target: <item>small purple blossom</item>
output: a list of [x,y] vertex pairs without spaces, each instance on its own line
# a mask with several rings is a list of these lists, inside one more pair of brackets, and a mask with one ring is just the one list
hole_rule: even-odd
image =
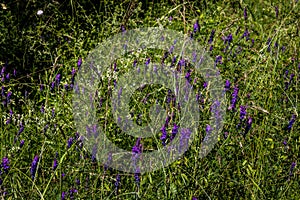
[[20,128],[18,132],[18,135],[22,133],[24,131],[24,127],[22,123],[20,123]]
[[67,146],[68,149],[72,146],[73,142],[73,137],[71,137],[68,139]]
[[7,94],[7,104],[11,103],[10,102],[11,97],[12,93],[10,90]]
[[121,31],[122,33],[126,32],[126,29],[124,25],[121,25]]
[[36,155],[33,160],[31,166],[30,171],[32,179],[36,178],[35,177],[36,172],[38,163],[39,162],[39,158],[38,155]]
[[40,110],[42,114],[43,113],[45,112],[45,110],[44,105],[42,105]]
[[294,169],[296,166],[296,162],[292,162],[290,169],[290,171],[289,175],[292,176],[293,174]]
[[61,200],[65,200],[66,198],[67,193],[66,192],[62,192],[61,199]]
[[244,19],[247,20],[247,8],[245,6],[244,11]]
[[55,170],[56,170],[56,169],[58,166],[58,162],[56,158],[53,160],[53,162],[52,169]]
[[239,89],[236,85],[234,88],[233,94],[232,92],[232,97],[231,104],[229,108],[229,110],[234,110],[238,99],[238,95]]
[[226,80],[225,85],[225,91],[226,91],[230,90],[230,86],[231,84],[229,80]]
[[278,18],[279,11],[278,6],[275,6],[276,19],[277,18]]
[[246,110],[246,106],[240,106],[240,120],[243,120],[245,117],[247,113]]
[[59,85],[61,80],[61,74],[57,74],[55,78],[56,84]]
[[198,21],[197,19],[193,27],[194,34],[195,32],[196,34],[197,30],[198,32],[200,27]]
[[246,123],[245,132],[244,136],[248,133],[252,126],[252,119],[253,118],[249,117],[247,122]]
[[79,70],[82,64],[82,58],[79,58],[77,62],[78,70]]
[[291,129],[296,119],[296,115],[294,114],[293,113],[292,118],[289,122],[288,127],[287,126],[288,131],[291,131]]
[[25,142],[26,141],[22,140],[21,139],[19,147],[22,148]]
[[78,190],[74,188],[71,188],[69,191],[70,199],[73,200],[74,198],[74,194],[78,192]]
[[2,163],[1,163],[0,167],[2,167],[5,173],[6,172],[7,173],[9,168],[10,168],[9,164],[10,162],[8,158],[7,157],[3,157],[2,159]]
[[161,129],[162,134],[160,138],[161,142],[162,140],[162,145],[165,146],[166,145],[167,135],[166,128],[164,125]]
[[117,191],[120,185],[121,178],[119,174],[117,174],[115,184],[114,184],[116,188]]
[[178,132],[179,126],[175,123],[174,123],[171,134],[170,139],[171,142],[176,136]]
[[245,36],[247,42],[249,39],[250,34],[247,28],[246,28],[242,36],[243,39]]
[[215,32],[215,30],[212,30],[208,43],[209,42],[210,45],[213,41],[214,36]]

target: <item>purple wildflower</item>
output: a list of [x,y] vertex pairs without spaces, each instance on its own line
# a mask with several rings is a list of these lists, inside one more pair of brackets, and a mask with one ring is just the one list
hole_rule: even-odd
[[43,113],[45,112],[44,105],[42,105],[40,110],[42,114]]
[[39,158],[38,155],[36,155],[33,160],[32,162],[30,171],[32,179],[36,178],[35,177],[36,172],[38,163],[39,162]]
[[119,174],[117,174],[116,179],[116,181],[114,185],[115,185],[116,189],[117,191],[120,185],[121,178]]
[[178,132],[179,126],[175,123],[174,123],[171,134],[170,139],[171,142],[176,136]]
[[200,28],[198,21],[197,19],[193,27],[194,32],[195,34],[198,30],[199,32],[199,26]]
[[182,128],[181,131],[180,144],[179,148],[179,152],[182,152],[182,148],[186,149],[188,146],[188,141],[190,137],[191,133],[190,129],[186,128]]
[[55,80],[58,86],[60,84],[61,78],[61,74],[57,74],[55,78]]
[[7,104],[11,103],[10,102],[11,97],[12,93],[10,90],[7,94]]
[[215,65],[220,64],[222,64],[222,56],[218,55],[217,57],[216,55]]
[[20,142],[20,146],[19,144],[20,148],[22,148],[25,142],[26,141],[22,140]]
[[284,139],[283,144],[285,146],[287,146],[287,141],[288,140]]
[[291,131],[291,129],[295,121],[296,117],[295,113],[294,115],[293,113],[292,118],[289,122],[288,127],[287,126],[288,131]]
[[211,131],[213,130],[211,126],[209,125],[207,125],[205,131],[206,131],[206,135],[204,139],[204,141],[208,141],[211,135]]
[[242,34],[242,38],[246,37],[246,41],[250,40],[249,39],[250,34],[247,28],[246,28],[243,35]]
[[20,123],[20,128],[18,132],[18,135],[22,133],[24,130],[24,125],[23,127],[22,123]]
[[72,145],[73,143],[73,138],[71,136],[68,140],[67,145],[68,150]]
[[161,142],[162,140],[162,145],[165,146],[166,144],[167,135],[166,128],[164,125],[161,129],[162,134],[160,138]]
[[0,166],[1,167],[3,168],[4,172],[6,172],[7,173],[9,168],[10,168],[9,164],[10,162],[8,158],[7,157],[3,157],[5,158],[2,158],[2,162]]
[[242,121],[245,117],[247,113],[246,110],[246,106],[240,106],[240,120]]
[[125,26],[123,25],[121,25],[121,30],[123,33],[126,32]]
[[82,58],[79,58],[77,63],[78,69],[79,70],[82,64]]
[[55,84],[54,80],[51,84],[51,87],[50,89],[52,92],[55,86]]
[[277,17],[278,19],[278,12],[279,14],[278,6],[275,6],[276,19]]
[[140,183],[140,179],[139,174],[140,176],[140,172],[139,168],[137,168],[135,174],[134,175],[135,181],[137,186],[139,187]]
[[292,176],[293,175],[293,171],[296,166],[296,162],[292,162],[290,169],[290,171],[289,175]]
[[62,192],[61,199],[61,200],[65,200],[66,198],[67,193],[66,192]]
[[185,77],[190,84],[191,81],[191,71],[189,68],[185,76]]
[[71,200],[74,199],[74,194],[78,192],[79,191],[74,188],[70,189],[69,192],[70,198]]
[[250,41],[252,42],[251,47],[255,46],[254,45],[255,40],[253,39]]
[[52,169],[55,170],[56,170],[57,166],[58,166],[58,162],[56,158],[53,160],[53,162]]
[[252,119],[253,118],[249,117],[247,122],[246,123],[245,133],[244,136],[248,133],[252,126]]
[[209,83],[205,82],[204,81],[203,86],[204,89],[207,88],[208,84]]
[[215,30],[212,30],[208,43],[209,42],[210,45],[213,41],[214,36],[215,32]]
[[150,58],[147,58],[146,62],[145,63],[146,66],[148,66],[150,62]]
[[7,81],[11,80],[10,79],[10,75],[9,72],[6,76]]
[[133,64],[134,68],[135,66],[136,68],[137,60],[134,60]]
[[229,80],[226,80],[225,85],[225,91],[226,91],[230,90],[230,86],[231,84]]
[[244,19],[247,20],[247,10],[245,6],[244,11]]
[[140,154],[142,151],[142,149],[141,138],[138,138],[135,144],[132,149],[132,153],[136,154]]
[[232,97],[231,104],[229,108],[229,110],[234,110],[237,102],[239,89],[236,85],[234,88],[233,94],[232,92]]

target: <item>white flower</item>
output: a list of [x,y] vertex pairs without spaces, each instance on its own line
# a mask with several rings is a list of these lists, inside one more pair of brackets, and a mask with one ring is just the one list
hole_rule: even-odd
[[37,13],[37,15],[42,15],[43,13],[43,11],[42,10],[38,10]]

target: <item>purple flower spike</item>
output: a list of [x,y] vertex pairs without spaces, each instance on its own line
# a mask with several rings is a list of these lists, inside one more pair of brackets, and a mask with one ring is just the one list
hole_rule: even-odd
[[212,30],[208,43],[209,42],[210,45],[213,41],[214,36],[215,32],[215,30]]
[[292,176],[293,175],[293,171],[296,166],[296,162],[292,162],[290,169],[290,171],[289,175]]
[[30,171],[32,179],[36,178],[35,177],[36,172],[38,163],[39,162],[39,158],[38,155],[36,155],[33,160],[32,162]]
[[3,157],[5,158],[2,158],[2,162],[0,166],[1,167],[3,168],[4,172],[6,172],[7,173],[9,168],[10,168],[9,164],[10,162],[8,158],[7,157]]
[[68,140],[67,145],[68,150],[72,145],[73,143],[73,138],[71,136]]
[[253,118],[249,117],[247,122],[246,123],[245,131],[244,138],[247,133],[248,133],[252,126],[252,119]]
[[67,193],[66,192],[62,192],[61,199],[61,200],[65,200],[66,198]]
[[247,113],[246,110],[246,106],[240,106],[240,120],[243,120],[245,117]]
[[166,145],[167,135],[166,128],[164,125],[161,130],[162,134],[160,138],[161,142],[162,140],[162,145],[165,146]]
[[199,31],[200,26],[199,25],[198,20],[197,20],[194,25],[193,27],[194,31],[195,34],[198,30]]
[[24,140],[21,140],[20,144],[20,148],[22,148],[25,142]]
[[56,158],[55,158],[53,162],[52,169],[55,170],[56,170],[56,169],[58,166],[58,162]]
[[230,86],[231,84],[229,80],[226,80],[225,85],[225,91],[226,91],[230,90]]
[[124,25],[121,25],[121,30],[123,33],[126,32],[126,29]]
[[55,78],[55,80],[58,86],[60,84],[61,78],[61,74],[57,74]]
[[18,135],[22,133],[24,130],[24,125],[23,127],[22,123],[20,123],[20,128],[18,134]]
[[10,76],[9,72],[6,76],[6,80],[9,81],[10,80]]
[[82,58],[79,58],[77,63],[78,69],[79,70],[82,64]]
[[150,62],[150,58],[149,57],[145,63],[146,66],[148,66]]
[[235,87],[232,95],[231,106],[230,105],[229,110],[234,110],[237,102],[239,89],[236,85]]
[[121,178],[119,174],[117,174],[116,179],[115,185],[116,189],[117,191],[120,185]]
[[10,102],[11,97],[12,93],[10,90],[7,94],[7,104],[11,103]]
[[247,20],[247,10],[245,6],[244,11],[244,19]]
[[275,6],[276,19],[277,17],[278,19],[278,12],[279,14],[278,6]]
[[288,128],[287,126],[288,131],[291,131],[291,129],[295,121],[296,117],[296,115],[293,115],[291,120],[289,121]]

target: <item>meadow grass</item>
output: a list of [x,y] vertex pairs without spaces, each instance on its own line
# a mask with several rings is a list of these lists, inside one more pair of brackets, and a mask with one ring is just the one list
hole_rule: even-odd
[[[100,1],[79,1],[75,0],[49,1],[13,1],[1,4],[0,11],[0,39],[1,88],[0,153],[1,162],[0,171],[0,196],[5,199],[230,199],[300,199],[298,162],[299,140],[298,109],[300,65],[299,57],[299,2],[294,0],[281,2],[273,1],[170,1]],[[227,109],[223,129],[213,150],[204,158],[199,158],[199,148],[204,137],[209,117],[211,115],[207,89],[203,87],[204,81],[200,76],[195,88],[200,94],[201,119],[197,136],[188,150],[181,158],[165,168],[141,175],[126,173],[105,167],[103,163],[97,162],[90,151],[86,150],[81,140],[82,133],[78,133],[74,124],[72,99],[74,95],[72,81],[79,69],[79,58],[84,63],[90,51],[107,38],[122,31],[121,25],[127,30],[144,27],[162,27],[179,31],[189,36],[194,31],[193,27],[198,19],[199,29],[193,33],[193,40],[197,40],[208,52],[213,59],[220,59],[217,65],[223,80],[229,80],[231,84],[226,92],[227,108],[232,104],[233,94],[238,90],[235,109]],[[108,77],[99,88],[98,115],[101,123],[107,123],[110,139],[121,147],[130,151],[137,140],[123,133],[113,120],[109,103],[109,86],[114,84]],[[149,57],[152,62],[160,62],[165,52],[151,50],[130,55],[116,61],[119,76],[132,67],[134,60],[143,65]],[[161,136],[159,132],[155,140],[144,140],[144,146],[151,148],[162,148],[161,144],[155,143]],[[162,87],[158,86],[135,93],[134,99],[141,99],[144,94]],[[154,95],[151,103],[157,98],[164,99],[168,91],[164,88]],[[132,102],[132,108],[148,111],[150,110]],[[245,116],[241,116],[240,106],[246,106]],[[169,57],[165,62],[170,64],[173,58]],[[44,14],[38,15],[38,10],[42,10]]]

